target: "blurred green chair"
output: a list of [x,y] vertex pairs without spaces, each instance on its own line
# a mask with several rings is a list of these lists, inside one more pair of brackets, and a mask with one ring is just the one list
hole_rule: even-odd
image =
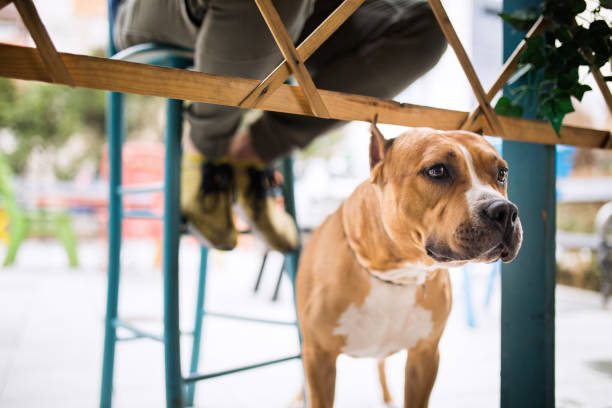
[[70,216],[64,211],[53,212],[40,208],[32,210],[21,208],[17,202],[15,195],[12,171],[5,159],[4,155],[0,154],[0,197],[3,201],[4,210],[8,216],[9,235],[7,252],[2,266],[10,266],[14,261],[20,246],[24,239],[30,235],[43,236],[54,236],[62,243],[67,253],[70,267],[78,267],[78,261],[76,247],[76,237],[72,228]]
[[[0,206],[0,242],[5,243],[3,244],[8,244],[8,216],[5,210]],[[0,204],[1,206],[1,201]]]

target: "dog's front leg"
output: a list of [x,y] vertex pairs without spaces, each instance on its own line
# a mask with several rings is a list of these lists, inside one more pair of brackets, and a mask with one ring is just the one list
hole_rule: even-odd
[[324,351],[316,345],[311,345],[304,341],[302,348],[302,357],[306,379],[306,400],[308,408],[329,408],[333,407],[335,389],[336,369],[336,364],[337,354],[328,353]]
[[420,345],[409,350],[408,353],[405,372],[405,383],[404,408],[424,408],[428,406],[429,398],[436,378],[439,362],[439,352],[437,344],[433,345]]

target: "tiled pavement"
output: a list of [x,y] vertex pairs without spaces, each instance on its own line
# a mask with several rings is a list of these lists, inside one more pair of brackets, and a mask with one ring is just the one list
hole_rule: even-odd
[[[0,408],[97,407],[98,401],[103,331],[105,285],[104,272],[105,246],[99,242],[87,242],[78,247],[83,266],[76,270],[67,269],[63,252],[54,242],[27,241],[14,267],[0,270]],[[489,274],[485,267],[473,272],[472,289],[478,327],[470,329],[466,324],[461,271],[453,271],[454,306],[441,346],[441,365],[430,407],[494,407],[499,405],[500,334],[499,281],[489,308],[482,306]],[[557,286],[557,407],[612,408],[612,306],[602,310],[600,297],[595,293]],[[255,296],[252,291],[260,255],[256,249],[235,254],[213,253],[208,285],[208,306],[214,310],[235,311],[272,318],[292,319],[292,303],[289,286],[285,281],[279,302],[269,302],[281,258],[272,258],[260,292]],[[299,362],[288,363],[200,383],[197,389],[197,407],[288,407],[302,382]],[[210,318],[206,322],[201,362],[211,370],[296,352],[296,335],[290,328],[271,328]],[[115,396],[115,407],[163,407],[163,351],[157,343],[141,340],[118,345]],[[127,243],[123,256],[124,272],[121,291],[121,308],[123,317],[137,319],[153,330],[159,330],[157,322],[161,313],[161,275],[152,262],[153,245],[146,242]],[[338,362],[337,407],[381,407],[374,361],[341,357]],[[192,320],[198,252],[193,242],[185,241],[181,250],[182,325],[188,330]],[[404,354],[390,357],[387,367],[390,388],[397,401],[401,401]],[[191,343],[187,338],[182,345],[185,358]]]

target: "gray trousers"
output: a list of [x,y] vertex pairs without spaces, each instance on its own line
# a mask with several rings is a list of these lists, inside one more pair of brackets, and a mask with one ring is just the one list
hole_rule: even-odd
[[[422,0],[368,0],[307,60],[306,64],[318,88],[391,99],[435,65],[446,48],[445,39],[427,3]],[[175,45],[193,49],[195,53],[195,70],[202,72],[242,77],[261,80],[279,64],[283,58],[253,0],[125,0],[118,10],[114,35],[116,46],[120,49],[143,42],[155,42]],[[265,112],[250,128],[252,140],[256,152],[266,163],[286,154],[296,147],[304,147],[317,136],[338,125],[341,121],[272,112]],[[191,125],[190,136],[197,148],[208,158],[215,159],[225,155],[244,111],[239,108],[194,102],[186,110],[186,116]],[[292,39],[297,43],[301,42],[340,4],[342,0],[274,0],[275,5]]]

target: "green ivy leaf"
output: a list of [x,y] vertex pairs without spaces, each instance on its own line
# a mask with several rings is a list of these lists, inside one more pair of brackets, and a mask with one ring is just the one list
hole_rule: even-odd
[[590,25],[588,31],[588,35],[585,40],[585,45],[591,49],[595,53],[594,60],[594,64],[599,67],[604,65],[612,55],[612,48],[610,42],[610,38],[612,34],[612,30],[604,20],[595,20]]
[[543,36],[538,36],[526,39],[527,46],[524,52],[519,58],[519,62],[524,63],[531,63],[535,69],[542,68],[546,63],[546,59],[544,55],[544,50],[545,46]]
[[547,18],[561,25],[571,25],[573,22],[576,15],[582,12],[586,9],[586,2],[583,0],[546,0],[543,13]]
[[514,28],[519,31],[526,32],[531,28],[536,21],[539,15],[535,7],[529,7],[529,8],[517,10],[511,13],[505,13],[503,12],[498,14],[503,20],[509,24]]
[[562,122],[564,115],[557,114],[554,108],[554,103],[550,100],[539,104],[539,112],[544,118],[548,119],[556,133],[559,134],[561,128]]
[[571,31],[568,27],[564,26],[558,26],[554,32],[554,36],[558,39],[564,44],[572,40],[573,36]]
[[568,113],[574,112],[574,110],[569,93],[560,97],[555,98],[555,107],[558,113],[560,113],[564,115]]
[[523,113],[523,108],[519,105],[514,105],[510,99],[506,96],[502,96],[497,102],[494,109],[496,113],[502,115],[512,117],[522,117]]
[[594,20],[589,26],[589,34],[602,37],[603,38],[612,34],[612,30],[608,25],[606,21],[602,20]]
[[583,97],[585,92],[592,90],[590,86],[578,83],[576,83],[570,90],[570,94],[576,98],[580,101],[581,101]]
[[512,104],[511,100],[507,96],[503,96],[501,97],[500,97],[495,106],[494,109],[496,113],[503,115],[507,112],[509,108]]
[[582,26],[579,25],[573,28],[573,36],[576,43],[580,44],[584,44],[587,40],[589,36],[589,34],[588,29],[587,29]]
[[551,53],[546,60],[545,70],[544,72],[545,78],[550,80],[554,80],[566,70],[566,65],[567,61],[563,58],[557,53]]
[[598,54],[596,54],[594,58],[593,65],[594,65],[599,68],[600,68],[608,62],[608,57],[607,59],[604,55]]
[[578,70],[574,68],[569,71],[560,74],[557,80],[557,85],[559,89],[565,90],[572,89],[575,85],[579,85],[578,80],[579,79],[578,74]]
[[[520,67],[511,77],[509,82],[514,82],[523,77],[527,72],[531,73],[531,84],[516,87],[514,93],[520,89],[523,94],[528,88],[537,95],[538,117],[548,119],[558,134],[564,117],[568,113],[574,111],[571,98],[582,100],[584,95],[592,87],[579,83],[579,67],[600,67],[608,62],[612,63],[612,29],[609,22],[600,14],[601,7],[612,9],[612,0],[587,1],[583,0],[543,0],[541,7],[542,14],[548,21],[546,33],[526,40],[527,45],[519,60]],[[510,14],[501,14],[502,18],[516,29],[524,31],[528,30],[536,17],[533,9],[517,10]],[[513,105],[511,100],[502,98],[497,103],[495,109],[498,113],[510,116],[522,114],[520,106]],[[577,15],[586,11],[593,15],[594,21],[585,26],[580,25],[582,20],[577,20]],[[606,76],[605,81],[612,82],[612,76]]]
[[569,94],[565,94],[561,92],[554,92],[554,94],[544,98],[540,101],[539,108],[539,114],[548,119],[556,133],[559,134],[562,124],[563,119],[566,114],[574,111]]
[[512,105],[507,115],[507,116],[520,118],[521,117],[523,116],[523,107],[520,105]]

